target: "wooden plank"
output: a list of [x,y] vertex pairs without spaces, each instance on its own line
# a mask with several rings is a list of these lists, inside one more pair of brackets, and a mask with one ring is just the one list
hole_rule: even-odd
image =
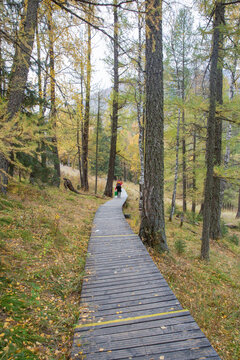
[[[146,347],[163,344],[169,344],[169,348],[172,343],[183,341],[189,341],[189,337],[191,340],[196,339],[200,339],[205,337],[198,327],[197,329],[186,331],[176,332],[178,333],[161,334],[161,336],[157,335],[150,335],[142,337],[138,336],[134,338],[130,339],[118,340],[113,340],[105,341],[104,343],[98,344],[92,342],[83,346],[84,352],[87,353],[97,353],[102,346],[106,352],[111,351],[118,351],[128,349],[134,349],[138,347]],[[77,343],[76,341],[76,345],[82,344],[81,339]]]
[[[105,334],[99,333],[98,336],[94,330],[91,334],[91,339],[94,339],[94,343],[97,344],[108,343],[108,344],[112,342],[117,341],[129,340],[138,338],[156,336],[163,335],[168,335],[174,333],[185,331],[194,330],[199,329],[197,324],[193,321],[194,322],[182,323],[173,325],[163,326],[165,325],[159,326],[151,327],[150,328],[138,329],[130,331],[121,332]],[[86,338],[86,333],[85,336],[80,336],[79,338],[82,343],[84,338]]]
[[72,358],[78,360],[109,360],[140,359],[149,360],[160,359],[169,360],[220,359],[198,326],[188,312],[173,312],[183,309],[156,266],[139,238],[132,230],[124,218],[121,208],[126,199],[122,198],[112,200],[100,207],[96,213],[88,250],[85,270],[86,274],[82,288],[81,304],[85,312],[79,321],[79,325],[84,324],[84,327],[77,327],[75,331],[72,354]]
[[[121,360],[130,358],[135,359],[135,357],[140,356],[155,355],[153,354],[159,353],[163,356],[168,353],[173,353],[178,351],[180,353],[181,350],[199,350],[196,348],[204,348],[209,346],[209,341],[205,338],[198,339],[194,339],[182,341],[175,341],[162,344],[144,346],[140,346],[133,348],[126,349],[114,350],[110,352],[104,350],[98,349],[100,351],[93,353],[87,353],[87,360],[117,360],[121,359]],[[180,356],[178,360],[190,360],[187,358],[180,358]],[[79,346],[77,350],[79,351]]]

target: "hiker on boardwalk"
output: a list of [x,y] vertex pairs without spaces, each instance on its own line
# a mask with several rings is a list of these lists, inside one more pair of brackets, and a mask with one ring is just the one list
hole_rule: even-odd
[[122,182],[121,181],[117,181],[117,183],[115,189],[117,192],[117,197],[120,198],[121,196],[122,186]]

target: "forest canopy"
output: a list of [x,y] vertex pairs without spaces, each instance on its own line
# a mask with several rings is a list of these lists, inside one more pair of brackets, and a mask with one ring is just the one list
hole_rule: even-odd
[[[164,201],[164,189],[172,198],[170,222],[175,211],[177,198],[182,200],[182,213],[191,209],[192,213],[202,212],[204,218],[202,257],[208,258],[209,237],[218,239],[221,235],[220,222],[222,207],[233,207],[240,216],[239,157],[239,1],[190,1],[182,3],[156,1],[68,1],[49,0],[1,1],[0,44],[0,65],[1,127],[0,150],[1,191],[6,194],[9,181],[20,181],[26,179],[39,186],[49,185],[59,187],[61,180],[61,163],[79,169],[79,186],[85,191],[89,190],[88,180],[89,174],[108,177],[104,195],[111,196],[114,179],[121,177],[140,184],[140,206],[143,220],[140,233],[151,246],[156,240],[160,248],[167,249],[164,231],[164,211],[160,209]],[[157,213],[153,224],[147,224],[146,203],[152,203],[150,213]],[[155,190],[151,194],[149,180]],[[159,228],[162,235],[157,240]],[[150,174],[154,174],[155,178],[150,179]]]

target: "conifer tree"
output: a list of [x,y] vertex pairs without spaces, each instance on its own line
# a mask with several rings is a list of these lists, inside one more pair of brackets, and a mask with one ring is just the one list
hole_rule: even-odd
[[[11,70],[10,79],[8,86],[7,107],[7,113],[8,121],[12,120],[19,110],[23,102],[24,96],[24,92],[27,80],[30,65],[30,61],[34,42],[35,31],[37,22],[37,13],[39,2],[39,0],[28,0],[25,4],[25,13],[22,19],[16,39],[15,46],[15,53]],[[9,161],[9,154],[0,153],[0,184],[2,193],[6,193],[6,187],[8,183]]]
[[143,241],[152,247],[156,248],[160,251],[164,251],[168,249],[166,239],[165,230],[164,207],[164,132],[163,95],[163,64],[162,41],[162,0],[148,0],[146,3],[146,127],[145,150],[144,181],[144,187],[143,208],[140,229],[140,235]]

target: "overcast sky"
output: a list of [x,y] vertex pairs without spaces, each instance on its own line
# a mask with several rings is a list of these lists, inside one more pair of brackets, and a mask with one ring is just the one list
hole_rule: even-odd
[[[93,45],[92,58],[93,71],[92,76],[92,87],[94,92],[94,88],[99,87],[102,89],[107,88],[112,86],[112,81],[109,71],[110,73],[109,67],[104,61],[105,58],[110,55],[110,50],[106,43],[110,41],[105,35],[98,31],[94,35],[92,42]],[[195,3],[197,2],[193,0],[173,1],[168,1],[169,6],[165,5],[167,8],[165,13],[168,14],[171,10],[172,14],[176,13],[179,8],[184,6],[188,6],[191,10],[195,19],[195,23],[199,23],[199,18]],[[110,11],[106,12],[102,11],[100,16],[105,18],[106,24],[113,22],[113,16]],[[163,17],[163,36],[169,30],[167,25],[168,21],[167,17]],[[107,30],[110,34],[111,34],[111,30]]]

